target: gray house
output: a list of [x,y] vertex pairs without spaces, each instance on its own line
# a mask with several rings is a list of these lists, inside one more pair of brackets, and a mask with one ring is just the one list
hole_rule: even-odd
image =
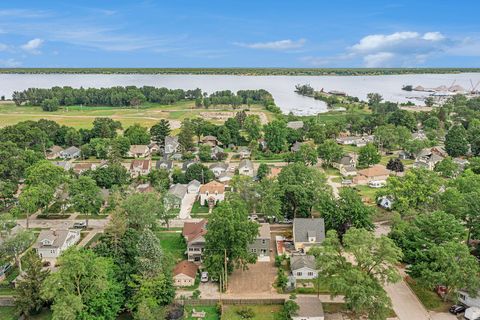
[[185,195],[187,194],[187,185],[183,184],[178,184],[178,183],[172,186],[171,186],[168,192],[169,197],[166,197],[164,201],[166,206],[177,209],[181,207],[185,199]]
[[244,175],[252,177],[254,176],[254,166],[252,161],[248,159],[242,159],[239,164],[238,171],[240,175]]
[[269,257],[270,247],[270,225],[267,223],[261,223],[259,229],[259,233],[256,239],[253,243],[249,245],[249,248],[250,252],[257,254],[258,257]]
[[164,147],[164,154],[166,155],[170,155],[178,152],[179,150],[180,145],[178,141],[178,137],[176,136],[167,136],[166,138],[165,136]]
[[307,252],[310,248],[316,245],[320,245],[325,238],[325,227],[323,218],[295,218],[293,224],[293,233],[295,249],[299,251]]
[[158,160],[156,163],[156,169],[160,170],[161,169],[168,171],[170,171],[172,169],[173,165],[173,161],[171,160]]
[[72,159],[80,157],[81,153],[81,150],[78,148],[74,146],[72,146],[60,152],[60,156],[65,159]]

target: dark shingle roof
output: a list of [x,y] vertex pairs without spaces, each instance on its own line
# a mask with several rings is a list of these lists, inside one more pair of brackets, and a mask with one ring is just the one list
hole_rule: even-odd
[[324,218],[295,218],[293,223],[294,237],[294,242],[308,242],[308,235],[312,233],[316,236],[316,243],[322,242],[325,237],[325,233]]

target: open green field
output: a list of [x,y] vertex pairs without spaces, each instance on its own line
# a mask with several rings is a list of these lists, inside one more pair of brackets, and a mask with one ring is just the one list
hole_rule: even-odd
[[[162,119],[171,120],[171,129],[177,129],[183,119],[200,116],[217,124],[223,123],[226,119],[217,116],[216,113],[223,112],[232,112],[237,111],[230,107],[220,106],[213,108],[206,109],[202,108],[195,108],[194,102],[188,101],[183,101],[172,105],[146,104],[136,108],[125,108],[102,106],[75,106],[61,107],[58,111],[52,112],[44,112],[41,107],[23,106],[16,106],[12,103],[6,103],[0,104],[0,127],[3,127],[27,120],[34,120],[47,119],[55,121],[60,124],[77,128],[91,128],[93,120],[98,117],[108,117],[121,122],[124,128],[136,123],[146,127],[150,127]],[[254,112],[263,113],[264,121],[272,120],[273,114],[265,110],[260,106],[255,105],[247,108]],[[208,118],[210,113],[211,119]]]
[[244,319],[236,312],[245,308],[249,308],[253,310],[254,314],[254,317],[249,319],[256,320],[273,320],[278,319],[278,314],[281,310],[282,306],[280,305],[226,305],[224,308],[224,312],[221,319],[230,320],[239,320]]

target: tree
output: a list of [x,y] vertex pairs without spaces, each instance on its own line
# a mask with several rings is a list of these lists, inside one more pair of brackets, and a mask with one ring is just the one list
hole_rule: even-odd
[[433,97],[428,97],[424,100],[425,106],[432,108],[430,107],[433,107],[435,102]]
[[369,93],[367,94],[368,104],[371,106],[378,105],[383,99],[383,98],[380,94],[376,93]]
[[150,134],[153,141],[162,146],[163,146],[165,138],[166,137],[170,135],[171,130],[169,121],[164,119],[161,119],[157,124],[153,125],[150,129]]
[[26,266],[23,274],[22,275],[22,280],[17,283],[16,288],[15,306],[18,312],[19,312],[28,318],[32,315],[38,314],[41,310],[44,304],[44,301],[41,296],[41,289],[44,282],[49,273],[49,270],[43,270],[42,262],[34,250],[30,250],[24,257]]
[[287,129],[285,121],[275,120],[264,126],[265,140],[270,151],[276,153],[280,153],[286,149],[287,139]]
[[77,179],[72,181],[70,185],[69,192],[71,197],[71,201],[75,209],[82,214],[85,215],[87,228],[88,226],[88,219],[89,215],[97,215],[100,211],[102,204],[102,199],[100,193],[100,188],[96,184],[95,180],[90,177],[86,176],[81,176]]
[[130,195],[121,203],[121,207],[126,214],[129,228],[141,231],[147,228],[155,229],[157,225],[157,221],[164,213],[163,201],[159,195],[155,193],[135,193]]
[[272,181],[268,179],[264,179],[260,181],[259,187],[257,188],[258,194],[258,201],[257,205],[258,211],[264,214],[268,217],[273,217],[279,220],[283,220],[284,218],[282,210],[282,202],[280,197],[281,191],[277,182]]
[[377,127],[374,133],[376,143],[381,149],[385,149],[390,151],[400,147],[406,144],[409,139],[411,138],[411,134],[410,130],[405,127],[401,126],[396,126],[392,124],[384,125]]
[[136,259],[136,269],[139,274],[146,278],[153,278],[162,272],[162,268],[163,264],[162,260],[163,254],[159,239],[156,236],[150,229],[146,229],[141,232],[138,242],[136,250],[137,254]]
[[452,157],[457,157],[466,155],[469,149],[468,145],[467,134],[465,128],[461,125],[455,125],[450,129],[445,137],[445,148],[448,154]]
[[195,180],[199,181],[203,184],[207,183],[214,179],[214,173],[209,169],[207,167],[200,163],[194,163],[188,167],[185,173],[185,176],[187,183],[193,180]]
[[52,188],[55,188],[61,184],[65,179],[65,172],[61,167],[55,166],[51,161],[43,160],[36,163],[30,167],[26,171],[26,178],[25,183],[30,186],[34,185],[45,184]]
[[302,163],[293,163],[284,167],[278,176],[279,191],[279,198],[281,199],[283,211],[286,217],[290,218],[301,217],[306,217],[310,216],[312,210],[319,200],[322,194],[326,192],[325,177],[315,168],[306,166]]
[[211,157],[212,151],[210,145],[204,144],[199,147],[199,149],[198,156],[201,161],[206,162],[211,160],[213,158]]
[[27,231],[21,231],[5,239],[0,245],[0,252],[3,257],[14,258],[15,264],[19,269],[20,273],[24,272],[23,271],[20,256],[32,243],[34,236],[31,232]]
[[342,188],[339,195],[340,197],[337,201],[333,200],[331,196],[324,196],[320,202],[319,200],[319,209],[325,221],[325,225],[328,230],[332,229],[337,231],[340,236],[344,235],[346,231],[352,227],[359,228],[363,228],[369,230],[373,230],[374,226],[372,221],[372,217],[375,211],[372,207],[365,205],[360,197],[354,189],[350,188]]
[[330,166],[333,162],[340,159],[343,155],[343,151],[342,147],[337,144],[335,140],[331,139],[327,139],[320,145],[319,145],[317,150],[320,158],[323,159],[324,163],[326,166]]
[[111,143],[108,154],[108,157],[111,162],[120,162],[127,154],[130,149],[130,145],[131,145],[130,141],[128,138],[119,136],[111,140]]
[[394,201],[393,208],[403,214],[407,213],[410,209],[416,209],[427,208],[434,203],[441,186],[441,181],[439,177],[436,173],[422,169],[412,169],[407,171],[403,177],[396,176],[392,176],[388,178],[386,187],[378,193],[379,197],[384,195],[392,197]]
[[458,174],[459,170],[459,165],[452,160],[452,158],[448,157],[446,158],[445,158],[441,161],[435,164],[434,171],[440,174],[442,177],[447,178],[452,178],[454,177]]
[[247,115],[246,119],[245,119],[243,127],[248,136],[248,140],[249,142],[256,141],[261,137],[261,124],[260,117],[257,115]]
[[267,176],[270,172],[270,169],[267,164],[263,163],[261,163],[258,168],[257,171],[257,177],[260,181],[261,180]]
[[114,265],[111,259],[98,256],[90,250],[71,248],[62,254],[58,261],[59,269],[55,272],[50,274],[45,281],[42,290],[42,297],[47,300],[52,301],[53,319],[115,319],[121,308],[123,300],[122,291],[122,286],[116,279]]
[[79,131],[78,131],[74,128],[68,128],[65,134],[64,141],[65,139],[65,145],[72,146],[78,146],[82,145],[82,137]]
[[396,172],[403,172],[404,170],[404,166],[402,162],[399,158],[390,158],[390,159],[387,164],[386,167],[388,170]]
[[124,185],[128,183],[130,177],[125,167],[118,163],[113,163],[108,166],[104,167],[97,168],[96,170],[91,171],[87,171],[86,175],[92,177],[96,182],[99,187],[104,188],[110,189],[114,186],[120,186]]
[[92,135],[92,137],[101,138],[113,138],[117,135],[116,131],[122,128],[121,123],[110,118],[96,118],[93,122],[93,127],[91,131]]
[[168,171],[163,169],[159,169],[161,170],[152,170],[147,176],[147,178],[151,185],[156,189],[161,192],[163,192],[167,191],[170,186],[170,179],[169,175],[170,175]]
[[371,166],[380,162],[381,158],[377,148],[374,144],[370,143],[368,143],[368,144],[360,149],[359,154],[358,165],[363,168]]
[[440,285],[444,286],[446,291],[444,298],[445,301],[460,289],[466,290],[473,296],[477,294],[480,287],[480,280],[478,276],[480,269],[478,262],[474,256],[470,253],[469,249],[465,244],[456,242],[447,242],[433,247],[426,253],[429,258],[429,261],[414,266],[415,272],[419,274],[420,280],[433,290]]
[[192,123],[190,119],[185,119],[182,123],[181,125],[180,132],[178,136],[178,141],[179,143],[185,151],[192,150],[194,146],[193,141],[194,132]]
[[402,126],[407,128],[411,131],[413,131],[417,126],[417,122],[414,114],[413,113],[406,110],[403,110],[399,109],[388,115],[388,123],[393,124],[396,126]]
[[305,164],[306,165],[315,165],[318,161],[318,153],[316,149],[311,145],[307,144],[302,144],[297,152],[291,152],[287,157],[287,162],[300,162]]
[[[366,314],[369,319],[386,319],[392,304],[381,285],[385,283],[394,283],[400,279],[396,267],[402,256],[402,252],[391,240],[384,236],[378,238],[372,233],[363,229],[350,228],[343,238],[344,247],[342,247],[335,231],[328,231],[326,238],[320,247],[313,248],[308,252],[314,255],[319,268],[318,277],[326,283],[332,296],[344,295],[346,306],[356,314]],[[348,261],[346,256],[352,257]]]
[[19,209],[26,213],[26,224],[27,230],[29,227],[29,216],[34,213],[39,209],[45,209],[54,197],[54,189],[48,185],[41,183],[36,185],[27,186],[19,196]]
[[136,123],[126,129],[124,133],[124,136],[129,139],[131,145],[148,145],[150,142],[150,134],[146,128],[137,123]]
[[216,279],[223,279],[224,286],[221,290],[226,289],[226,273],[232,273],[235,268],[239,268],[246,269],[248,264],[255,263],[257,258],[256,254],[248,251],[248,245],[254,241],[258,234],[259,224],[249,220],[247,210],[245,204],[238,200],[228,200],[220,203],[213,211],[209,218],[209,231],[205,236],[204,264],[210,276]]
[[54,98],[52,99],[46,99],[42,102],[41,107],[42,105],[42,110],[45,111],[51,112],[56,111],[59,109],[59,103],[58,99]]

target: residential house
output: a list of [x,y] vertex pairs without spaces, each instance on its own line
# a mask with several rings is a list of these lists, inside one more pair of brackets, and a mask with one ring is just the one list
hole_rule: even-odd
[[295,300],[299,307],[298,311],[290,318],[293,320],[324,320],[325,318],[322,303],[317,297],[313,296],[300,296]]
[[55,145],[46,150],[46,158],[50,160],[52,159],[56,159],[60,157],[61,157],[61,153],[64,149],[62,147]]
[[270,172],[267,177],[271,179],[276,179],[280,173],[282,171],[283,167],[272,167],[271,169],[270,167]]
[[306,253],[312,246],[319,245],[322,243],[325,238],[325,227],[323,218],[295,218],[293,222],[293,233],[295,249],[298,251],[302,251]]
[[219,154],[223,154],[224,153],[224,149],[218,146],[214,146],[211,150],[211,158],[213,159],[217,159],[217,155]]
[[61,158],[68,159],[74,159],[80,157],[81,153],[81,150],[78,148],[74,146],[72,146],[68,148],[63,150],[59,153]]
[[136,187],[136,191],[140,193],[145,193],[154,192],[155,190],[151,184],[149,183],[143,183],[145,184],[141,184]]
[[170,158],[172,160],[177,161],[181,161],[182,159],[182,154],[180,153],[175,153],[171,155]]
[[149,156],[150,154],[150,150],[148,146],[146,145],[131,145],[129,150],[127,153],[128,157],[139,158],[144,158]]
[[292,146],[290,149],[291,152],[298,152],[303,143],[296,141]]
[[173,273],[173,277],[174,285],[178,287],[185,287],[194,286],[196,277],[198,271],[198,267],[195,263],[185,260],[183,260],[174,267]]
[[190,194],[198,194],[200,189],[201,183],[197,180],[193,180],[189,182],[187,186],[187,192]]
[[160,147],[157,143],[151,142],[148,146],[150,154],[153,155],[151,154],[156,154],[160,151]]
[[72,166],[71,162],[65,161],[54,161],[53,163],[54,165],[62,168],[66,171],[70,170],[72,167]]
[[259,257],[269,257],[270,255],[270,225],[267,223],[261,223],[259,227],[259,230],[258,235],[254,242],[249,245],[249,248],[250,252],[254,253]]
[[254,172],[254,166],[252,161],[248,159],[242,159],[239,164],[238,171],[240,175],[244,175],[248,176],[253,177],[255,173]]
[[386,167],[378,164],[366,169],[360,170],[357,172],[357,176],[353,177],[353,183],[359,185],[371,185],[369,186],[378,185],[382,185],[386,184],[387,179],[390,174],[390,170],[386,169]]
[[198,263],[202,263],[202,255],[205,248],[205,235],[207,232],[207,220],[202,220],[198,222],[185,222],[183,227],[182,234],[185,239],[187,246],[187,257],[188,261]]
[[201,186],[199,191],[200,197],[200,204],[203,206],[207,204],[210,206],[213,206],[225,199],[225,185],[216,181],[212,181],[208,183]]
[[458,296],[458,301],[466,306],[471,307],[475,307],[480,308],[480,289],[477,293],[476,297],[474,297],[468,294],[469,293],[463,290],[460,290]]
[[338,169],[343,176],[353,176],[357,174],[356,165],[356,155],[354,154],[350,154],[344,156],[338,160],[333,162],[332,166]]
[[412,165],[416,168],[424,168],[428,170],[433,170],[436,164],[442,161],[446,156],[440,149],[428,148],[424,148],[426,149],[423,149],[417,154],[415,158],[415,163]]
[[360,147],[365,146],[365,145],[374,141],[374,136],[372,135],[366,135],[362,136],[349,136],[339,137],[335,140],[338,144],[347,145],[354,145],[358,147]]
[[182,171],[184,171],[185,172],[188,168],[189,167],[194,164],[197,163],[197,160],[193,159],[191,160],[187,160],[182,163]]
[[180,209],[182,205],[183,205],[186,198],[187,190],[187,185],[178,183],[173,185],[172,185],[168,191],[168,194],[172,196],[170,197],[165,197],[164,202],[165,200],[165,205],[170,208]]
[[97,164],[95,163],[76,163],[75,165],[74,163],[73,169],[75,173],[80,175],[81,174],[89,170],[94,170],[97,168]]
[[41,259],[50,258],[58,258],[61,254],[65,250],[74,245],[80,240],[80,230],[42,230],[40,233],[34,246],[38,254]]
[[164,149],[164,154],[168,156],[179,152],[180,146],[179,142],[178,141],[178,137],[176,136],[167,136],[166,138],[165,136]]
[[226,172],[229,166],[229,165],[225,163],[219,162],[220,163],[215,163],[210,165],[209,168],[214,174],[217,179],[222,173]]
[[233,179],[234,175],[234,173],[232,172],[226,171],[222,173],[217,177],[217,180],[227,186],[228,186],[230,181]]
[[151,167],[151,160],[147,159],[141,160],[136,159],[131,162],[129,171],[132,177],[135,178],[142,175],[146,175],[150,173]]
[[215,136],[207,135],[209,136],[204,136],[202,140],[202,143],[210,146],[213,147],[220,145],[222,145],[222,144]]
[[314,279],[317,277],[318,273],[316,266],[315,256],[311,255],[301,254],[292,254],[290,258],[290,266],[292,274],[296,280]]
[[302,129],[304,126],[304,122],[302,121],[291,121],[287,123],[287,128],[290,128],[295,130]]
[[244,146],[240,147],[239,146],[238,152],[241,160],[242,159],[246,159],[251,157],[251,152],[249,148]]
[[424,131],[422,130],[417,131],[419,132],[412,133],[412,140],[416,140],[421,141],[427,140],[428,138]]
[[156,169],[159,170],[164,170],[169,171],[172,169],[173,165],[173,161],[171,160],[158,160],[156,163]]

